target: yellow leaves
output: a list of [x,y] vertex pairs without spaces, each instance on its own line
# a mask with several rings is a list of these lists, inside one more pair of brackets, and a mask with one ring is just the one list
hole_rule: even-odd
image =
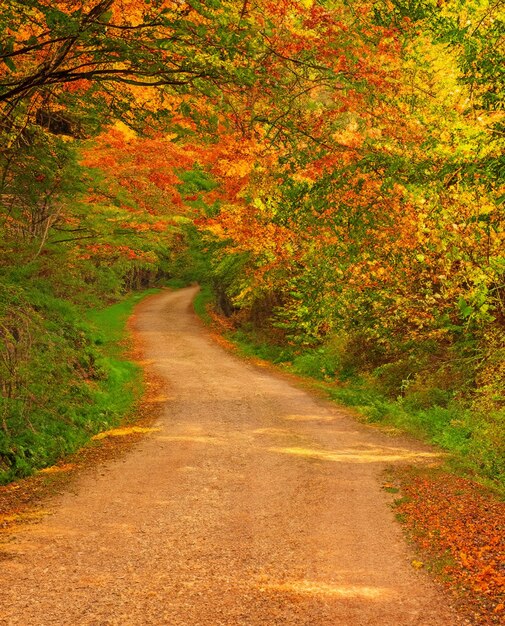
[[349,148],[358,148],[362,146],[364,140],[364,136],[360,133],[353,129],[344,129],[346,130],[339,131],[332,134],[331,137],[337,144],[345,146]]
[[266,207],[266,206],[263,201],[260,197],[255,197],[252,202],[252,206],[253,206],[261,211],[264,211]]
[[11,515],[0,515],[0,526],[9,523],[27,523],[35,521],[39,521],[45,517],[48,516],[50,512],[46,510],[38,510],[32,511],[10,514]]
[[294,181],[307,184],[312,185],[316,182],[316,178],[312,175],[306,170],[304,171],[299,171],[294,173],[291,177]]
[[110,437],[122,437],[130,435],[139,433],[143,434],[152,432],[156,432],[162,429],[158,428],[146,428],[142,427],[132,426],[133,427],[128,427],[113,429],[99,433],[91,438],[94,440],[101,440]]
[[424,567],[424,563],[421,561],[417,560],[413,560],[412,559],[411,564],[415,569],[420,569]]
[[69,463],[64,464],[56,465],[42,469],[39,473],[46,474],[51,474],[67,472],[72,470],[76,467],[75,464]]
[[138,134],[134,131],[122,121],[118,121],[114,124],[113,128],[118,132],[122,134],[126,140],[136,138]]
[[488,215],[496,211],[496,205],[490,202],[483,201],[478,208],[478,214],[481,215]]
[[182,8],[186,8],[187,6],[186,2],[183,0],[163,0],[161,7],[162,9],[166,9],[174,11],[176,11]]
[[137,26],[144,22],[144,18],[146,5],[143,3],[139,3],[138,0],[117,0],[112,5],[111,9],[112,11],[112,22],[116,24],[126,24],[130,26]]
[[220,161],[220,168],[223,175],[229,177],[237,177],[242,178],[250,174],[253,168],[254,164],[251,160],[241,159],[243,160],[237,159],[232,161],[224,159]]
[[377,127],[373,127],[368,130],[368,136],[373,139],[378,139],[382,137],[383,135],[383,131],[381,128]]

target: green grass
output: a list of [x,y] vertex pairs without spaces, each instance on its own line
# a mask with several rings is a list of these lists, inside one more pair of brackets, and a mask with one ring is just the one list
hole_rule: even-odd
[[134,306],[145,297],[159,292],[159,289],[151,289],[138,293],[132,294],[123,300],[105,308],[87,312],[86,319],[91,327],[91,337],[95,344],[106,346],[106,350],[113,351],[118,349],[118,344],[127,338],[126,323],[133,310]]
[[208,312],[208,306],[213,300],[213,294],[211,288],[207,285],[202,285],[193,302],[193,306],[196,313],[205,324],[208,325],[211,323],[211,318]]
[[276,364],[284,364],[291,361],[293,357],[292,350],[288,347],[262,342],[246,331],[239,329],[233,332],[227,333],[226,337],[236,345],[240,354],[247,358],[257,358],[272,362]]
[[505,452],[503,448],[505,431],[505,415],[493,415],[481,413],[454,401],[447,406],[418,407],[402,398],[395,399],[388,398],[375,389],[368,380],[351,379],[339,386],[325,386],[325,391],[332,400],[353,408],[368,422],[396,428],[408,433],[428,443],[436,445],[451,455],[447,462],[451,469],[474,477],[505,495]]
[[164,286],[174,290],[179,289],[190,286],[194,282],[190,279],[176,277],[172,277],[161,282],[162,286]]
[[90,311],[82,318],[80,311],[69,303],[31,289],[24,294],[25,302],[33,302],[39,318],[30,330],[33,343],[20,366],[26,397],[0,398],[0,408],[6,416],[7,429],[0,429],[0,484],[4,484],[52,464],[65,455],[75,451],[87,443],[94,434],[114,426],[132,414],[135,404],[142,392],[142,380],[140,368],[126,358],[127,340],[126,322],[134,307],[144,296],[157,292],[153,290],[131,295],[120,302],[99,310]]
[[128,345],[128,334],[126,328],[126,324],[136,304],[147,296],[157,293],[159,289],[150,289],[143,292],[133,294],[120,302],[100,310],[90,311],[88,315],[88,319],[92,326],[92,337],[96,345],[100,346],[100,356],[96,363],[103,374],[99,383],[92,393],[92,402],[88,416],[88,429],[96,432],[117,424],[123,419],[128,416],[142,392],[141,370],[139,366],[127,359],[125,355]]

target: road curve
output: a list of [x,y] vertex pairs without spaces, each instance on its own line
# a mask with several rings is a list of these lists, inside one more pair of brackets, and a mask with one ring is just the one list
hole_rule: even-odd
[[386,464],[427,459],[431,452],[356,423],[345,411],[331,406],[263,369],[243,362],[212,342],[191,310],[194,287],[147,298],[136,310],[134,325],[144,353],[145,365],[166,381],[163,414],[152,431],[125,458],[108,463],[97,476],[82,475],[73,491],[57,498],[53,513],[36,525],[27,526],[3,548],[8,557],[0,560],[0,624],[30,626],[68,625],[273,626],[451,626],[461,623],[423,571],[414,570],[401,531],[379,482]]

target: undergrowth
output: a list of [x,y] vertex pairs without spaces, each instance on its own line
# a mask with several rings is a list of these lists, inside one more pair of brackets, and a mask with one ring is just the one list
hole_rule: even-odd
[[194,309],[197,314],[202,320],[206,325],[210,324],[211,320],[208,310],[208,305],[212,302],[213,296],[212,291],[210,287],[204,284],[201,287],[194,299],[193,304]]
[[[409,433],[450,453],[449,464],[453,470],[469,474],[496,490],[505,496],[505,411],[481,411],[462,401],[449,392],[433,385],[418,389],[408,380],[401,380],[393,391],[383,382],[386,378],[384,371],[379,370],[368,374],[357,373],[348,358],[343,357],[341,343],[335,340],[319,347],[303,349],[266,340],[256,329],[243,326],[228,333],[226,338],[236,345],[242,355],[266,360],[279,365],[291,372],[310,379],[334,401],[353,408],[367,422],[395,428]],[[201,314],[202,302],[212,303],[212,293],[208,290],[200,293],[197,313]]]
[[133,307],[147,292],[132,295],[121,302],[98,310],[84,312],[81,306],[56,296],[50,283],[42,279],[15,283],[4,277],[1,285],[3,298],[0,304],[0,337],[2,359],[0,363],[1,392],[0,397],[0,485],[52,464],[61,457],[78,449],[96,433],[117,424],[131,409],[141,390],[140,368],[125,358],[125,323]]

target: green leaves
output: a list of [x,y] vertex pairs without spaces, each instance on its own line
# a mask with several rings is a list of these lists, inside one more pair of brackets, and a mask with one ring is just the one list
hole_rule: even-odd
[[15,64],[11,57],[13,53],[14,49],[14,45],[15,39],[12,37],[7,37],[4,41],[0,41],[0,58],[13,73],[16,69]]
[[54,7],[49,7],[44,9],[44,15],[47,26],[51,29],[58,29],[64,25],[67,29],[70,24],[72,24],[73,20],[69,19],[69,15],[61,11]]
[[5,57],[1,60],[3,60],[5,64],[12,72],[16,71],[16,67],[13,61],[10,57]]
[[463,297],[460,297],[458,301],[458,306],[460,314],[463,319],[467,319],[471,316],[474,311],[473,307],[469,305]]

